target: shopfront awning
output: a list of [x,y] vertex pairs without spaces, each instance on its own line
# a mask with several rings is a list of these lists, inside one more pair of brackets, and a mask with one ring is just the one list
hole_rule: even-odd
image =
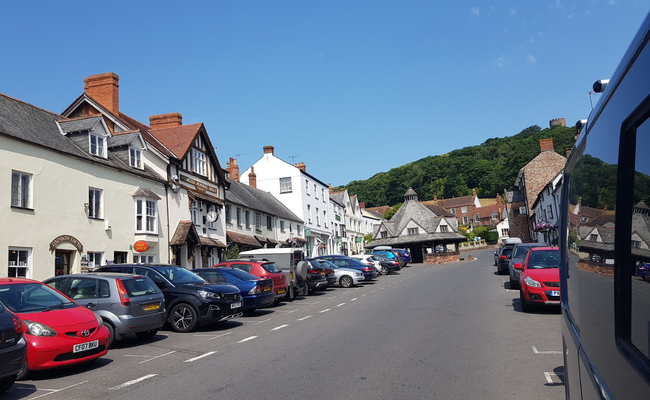
[[217,239],[209,238],[205,237],[201,237],[200,240],[201,245],[211,247],[217,247],[224,248],[227,246]]
[[253,236],[243,234],[231,231],[227,231],[226,234],[228,239],[232,242],[245,245],[254,247],[261,248],[262,246],[258,240]]

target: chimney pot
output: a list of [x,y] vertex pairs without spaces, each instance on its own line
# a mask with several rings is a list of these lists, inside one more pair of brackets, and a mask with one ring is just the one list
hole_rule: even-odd
[[253,188],[257,188],[256,183],[256,175],[254,171],[254,167],[251,167],[251,171],[248,176],[249,176],[249,186]]
[[539,140],[540,148],[541,152],[548,151],[554,151],[553,139],[551,138],[547,138],[549,139],[541,139]]
[[264,154],[269,154],[274,155],[274,146],[263,146]]
[[119,77],[114,73],[110,72],[101,74],[89,76],[84,79],[84,92],[103,107],[116,116],[119,116]]
[[306,172],[306,166],[304,162],[299,162],[301,163],[296,163],[295,166],[296,167],[301,170],[301,171]]

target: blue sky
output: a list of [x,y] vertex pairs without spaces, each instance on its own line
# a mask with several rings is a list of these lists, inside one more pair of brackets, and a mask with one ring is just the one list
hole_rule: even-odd
[[[337,187],[422,158],[481,143],[489,138],[511,136],[532,125],[547,127],[550,119],[563,117],[571,126],[591,111],[589,90],[595,80],[610,77],[650,8],[650,0],[598,0],[576,1],[545,0],[363,1],[132,1],[3,1],[0,76],[0,92],[54,112],[61,112],[83,92],[83,78],[110,71],[120,76],[120,108],[123,113],[146,123],[151,115],[180,111],[185,124],[204,122],[223,168],[230,156],[237,158],[242,171],[261,157],[263,146],[274,145],[276,155],[291,163],[306,162],[308,173]],[[595,105],[599,95],[590,96]]]

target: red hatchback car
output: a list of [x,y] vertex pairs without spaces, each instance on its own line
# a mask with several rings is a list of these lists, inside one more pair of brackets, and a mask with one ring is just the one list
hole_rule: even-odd
[[108,352],[109,332],[98,315],[86,308],[79,305],[58,291],[39,281],[21,278],[0,278],[0,302],[23,320],[27,342],[27,362],[18,377],[23,379],[30,371],[69,366],[96,360]]
[[556,247],[533,247],[528,251],[523,263],[515,263],[512,267],[520,271],[520,299],[522,311],[527,312],[538,306],[549,305],[560,305],[560,280],[559,257],[559,249]]
[[214,266],[215,268],[226,267],[237,268],[255,276],[265,279],[271,278],[273,280],[274,288],[276,295],[274,302],[277,303],[281,301],[287,294],[288,283],[285,273],[272,261],[257,259],[238,259],[225,261]]

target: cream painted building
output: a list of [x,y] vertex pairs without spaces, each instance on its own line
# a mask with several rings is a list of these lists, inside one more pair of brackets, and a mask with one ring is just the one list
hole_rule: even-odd
[[123,132],[119,135],[112,134],[101,117],[70,119],[0,94],[0,185],[4,199],[0,204],[0,258],[1,274],[7,276],[21,276],[41,280],[60,274],[81,272],[94,265],[139,261],[143,258],[157,262],[169,262],[169,244],[167,211],[166,180],[145,166],[142,160],[145,143],[139,131]]

